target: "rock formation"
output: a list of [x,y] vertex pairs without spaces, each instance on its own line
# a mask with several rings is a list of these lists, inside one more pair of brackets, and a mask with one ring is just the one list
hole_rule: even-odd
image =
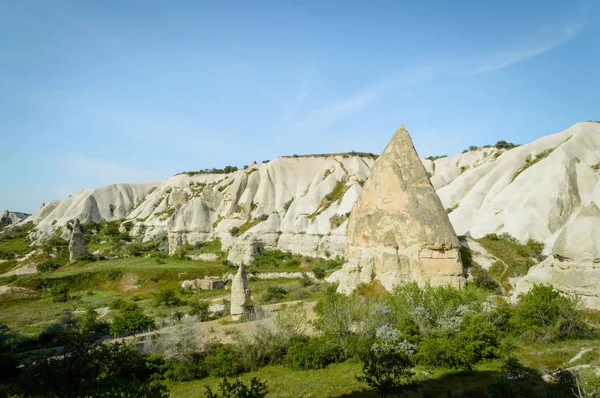
[[[35,243],[41,243],[62,227],[64,240],[70,238],[66,225],[73,219],[98,221],[102,218],[110,221],[123,218],[133,225],[130,234],[144,241],[153,240],[160,242],[167,233],[170,251],[174,252],[183,244],[194,244],[217,238],[221,238],[223,251],[229,251],[233,263],[249,262],[257,249],[276,249],[314,257],[344,257],[346,252],[346,226],[349,221],[345,218],[361,194],[363,184],[369,176],[375,158],[366,154],[333,154],[292,157],[281,157],[269,162],[253,165],[244,170],[221,174],[180,174],[163,181],[141,184],[116,184],[93,189],[82,189],[64,200],[49,202],[28,219],[36,225],[29,238]],[[533,142],[511,149],[489,146],[434,160],[421,160],[457,234],[479,238],[490,233],[509,233],[524,243],[531,238],[545,243],[545,254],[549,254],[562,231],[568,227],[580,210],[591,202],[600,203],[600,123],[583,122],[558,133],[542,137]],[[231,231],[247,223],[253,224],[245,233],[232,235]],[[570,242],[574,251],[578,249],[578,242]]]
[[558,290],[567,293],[574,293],[580,296],[586,306],[591,308],[600,309],[600,229],[598,229],[598,220],[600,220],[600,208],[592,202],[580,210],[575,219],[564,228],[558,237],[552,249],[552,254],[541,263],[531,268],[526,276],[517,282],[513,298],[518,300],[518,295],[528,291],[535,283],[550,284]]
[[232,281],[231,290],[231,313],[234,317],[238,317],[244,314],[249,306],[251,305],[251,291],[248,286],[247,275],[243,264],[240,265],[237,273]]
[[372,167],[370,177],[365,184],[360,197],[352,209],[347,226],[347,247],[346,258],[349,262],[332,278],[339,281],[338,292],[349,293],[361,282],[367,283],[376,278],[387,290],[396,285],[414,281],[420,284],[461,286],[464,281],[464,273],[459,251],[459,242],[445,210],[430,181],[426,171],[415,150],[408,132],[401,126]]
[[25,219],[31,215],[29,214],[5,210],[4,212],[0,213],[0,227],[3,226],[15,224]]
[[73,262],[80,256],[88,254],[88,247],[87,243],[84,238],[82,228],[80,224],[80,220],[76,218],[72,231],[69,246],[70,257],[70,261]]

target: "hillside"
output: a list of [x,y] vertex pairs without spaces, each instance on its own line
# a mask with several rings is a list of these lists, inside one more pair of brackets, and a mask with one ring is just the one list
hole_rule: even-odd
[[[208,386],[218,389],[223,377],[238,377],[248,383],[253,376],[267,382],[270,396],[374,396],[374,386],[361,377],[371,360],[382,370],[403,363],[414,371],[415,391],[405,396],[567,396],[575,387],[572,375],[579,377],[578,386],[590,391],[600,386],[599,312],[579,305],[600,309],[600,279],[596,267],[600,246],[594,226],[600,217],[595,178],[597,154],[593,151],[600,135],[597,125],[585,123],[527,145],[510,148],[474,148],[458,156],[419,161],[405,130],[399,131],[377,161],[368,154],[344,154],[285,157],[239,170],[183,173],[160,183],[114,185],[80,192],[64,200],[50,203],[26,220],[0,232],[0,363],[6,371],[0,381],[0,394],[18,388],[35,396],[48,396],[48,391],[74,390],[67,368],[88,369],[87,363],[100,363],[106,379],[82,375],[91,388],[135,389],[134,396],[149,396],[145,388],[159,388],[157,396],[196,397]],[[462,289],[420,281],[390,289],[376,271],[345,295],[336,293],[335,276],[344,262],[346,234],[356,219],[368,222],[397,256],[401,244],[424,240],[419,234],[440,235],[435,229],[441,221],[449,241],[428,250],[427,259],[453,250],[452,261],[470,273]],[[231,278],[236,262],[247,264],[252,307],[239,319],[231,318]],[[376,204],[387,211],[394,202],[393,228],[368,213]],[[561,205],[560,217],[543,216],[548,195]],[[529,220],[527,210],[542,218],[537,225],[513,223],[520,228],[511,230],[508,220]],[[507,211],[492,214],[507,224],[490,226],[485,214],[502,205]],[[461,230],[455,216],[470,209],[476,216]],[[401,212],[427,217],[432,222],[407,224]],[[217,288],[200,288],[200,278],[221,282]],[[356,228],[348,243],[365,238],[364,231]],[[461,235],[460,243],[453,234],[447,212]],[[476,203],[470,197],[485,194],[495,194]],[[424,206],[424,196],[435,199],[436,206]],[[561,164],[571,182],[562,185]],[[530,189],[545,180],[544,190]],[[111,353],[98,362],[96,353]],[[559,292],[574,292],[580,296],[565,296]],[[397,184],[395,191],[381,181]],[[121,376],[139,370],[137,377]],[[552,169],[552,180],[542,178]],[[396,240],[388,243],[389,230]]]
[[[95,189],[83,189],[67,199],[52,202],[39,209],[30,219],[37,227],[36,238],[47,237],[70,220],[77,218],[94,221],[123,219],[133,224],[132,233],[147,240],[162,234],[168,234],[171,250],[187,241],[193,243],[219,236],[227,249],[238,244],[243,248],[229,260],[236,262],[243,260],[248,245],[276,248],[300,254],[322,257],[344,255],[346,218],[362,189],[362,185],[369,175],[373,160],[368,154],[339,155],[279,158],[227,174],[180,174],[162,182],[142,184],[117,184]],[[450,219],[457,233],[478,238],[490,233],[509,233],[524,243],[530,238],[544,242],[548,252],[564,227],[568,225],[580,208],[600,199],[600,123],[586,122],[577,124],[561,132],[509,150],[492,147],[475,149],[462,154],[423,162],[444,206],[451,211]]]

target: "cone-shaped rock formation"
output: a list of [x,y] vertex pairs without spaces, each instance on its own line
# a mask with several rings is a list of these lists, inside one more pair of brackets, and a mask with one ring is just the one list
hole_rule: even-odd
[[82,228],[80,224],[80,220],[76,219],[74,223],[69,246],[70,256],[70,261],[72,262],[76,260],[78,256],[84,255],[88,255],[88,246],[84,238]]
[[243,263],[239,268],[237,273],[232,281],[231,290],[231,314],[234,316],[241,316],[251,304],[251,291],[248,286],[247,276]]
[[350,215],[347,228],[347,264],[334,278],[340,282],[338,292],[349,293],[361,282],[367,283],[376,278],[389,290],[395,285],[412,282],[421,284],[461,286],[464,280],[462,263],[459,252],[459,242],[445,210],[429,179],[426,171],[415,150],[408,132],[401,126],[373,166],[370,177],[365,184],[361,196],[355,204]]

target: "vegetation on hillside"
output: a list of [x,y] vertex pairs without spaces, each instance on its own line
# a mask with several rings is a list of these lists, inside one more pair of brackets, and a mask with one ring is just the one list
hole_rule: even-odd
[[194,171],[187,171],[175,174],[178,175],[185,174],[189,176],[192,176],[202,174],[226,174],[234,172],[238,170],[238,167],[228,165],[221,169],[217,168],[207,168],[202,170]]
[[[248,267],[249,273],[283,271],[307,272],[298,279],[249,280],[255,304],[262,305],[302,300],[316,300],[314,317],[308,318],[306,303],[288,304],[276,312],[256,310],[237,322],[259,321],[238,330],[222,310],[211,310],[214,303],[227,305],[228,292],[184,290],[179,287],[184,280],[232,273],[220,240],[182,245],[177,253],[168,256],[166,236],[144,243],[129,234],[131,226],[121,220],[84,224],[84,238],[102,254],[83,258],[70,265],[66,259],[68,245],[57,233],[41,248],[37,265],[41,273],[1,278],[0,284],[16,291],[3,296],[0,302],[0,392],[27,397],[56,396],[198,396],[206,389],[207,396],[285,396],[284,392],[305,396],[366,396],[398,394],[409,397],[428,396],[553,396],[570,397],[577,388],[591,392],[600,382],[592,373],[561,371],[583,347],[593,350],[574,363],[600,366],[599,313],[583,310],[577,297],[564,295],[549,286],[537,285],[514,305],[501,296],[510,276],[522,275],[542,257],[542,244],[532,240],[523,245],[508,234],[491,234],[477,241],[500,260],[487,271],[474,262],[468,249],[460,250],[471,277],[466,288],[401,286],[388,293],[378,282],[359,286],[350,297],[335,293],[336,286],[321,281],[328,273],[341,266],[343,259],[317,259],[262,249]],[[112,336],[127,337],[143,346],[143,351],[123,342],[100,342]],[[215,262],[191,261],[190,254],[216,253]],[[23,237],[17,233],[3,241],[12,244]],[[553,377],[541,378],[540,367]],[[161,328],[160,333],[143,333]],[[307,277],[310,270],[317,279]]]
[[525,160],[525,164],[517,171],[512,176],[511,182],[515,180],[518,176],[526,170],[540,161],[544,159],[552,153],[556,148],[549,148],[537,154],[532,158],[531,155],[528,155]]
[[34,226],[32,222],[28,222],[28,223],[9,228],[0,233],[0,259],[6,260],[10,260],[21,257],[29,252],[29,245],[27,240],[27,236]]
[[541,242],[531,239],[524,245],[509,234],[505,233],[500,235],[494,234],[489,234],[477,241],[490,253],[500,260],[493,264],[488,271],[489,275],[495,279],[505,290],[511,290],[507,280],[512,277],[521,276],[525,275],[532,266],[545,258],[542,254],[543,246]]

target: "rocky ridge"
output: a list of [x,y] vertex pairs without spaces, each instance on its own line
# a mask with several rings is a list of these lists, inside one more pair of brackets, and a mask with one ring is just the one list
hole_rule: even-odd
[[[181,174],[161,182],[142,184],[117,184],[95,189],[82,189],[69,198],[47,204],[29,218],[37,226],[31,237],[39,242],[62,227],[64,237],[68,239],[67,223],[72,220],[123,219],[132,225],[132,234],[147,240],[168,236],[170,251],[187,242],[194,243],[217,237],[221,238],[224,250],[230,250],[229,260],[237,264],[247,262],[260,247],[290,251],[298,254],[321,257],[345,255],[347,218],[369,175],[375,159],[366,155],[338,154],[279,158],[267,163],[254,164],[245,169],[226,174]],[[432,160],[421,160],[457,234],[478,238],[490,233],[508,232],[522,242],[532,238],[545,243],[545,254],[550,254],[563,230],[573,223],[582,208],[589,206],[591,202],[600,203],[600,123],[584,122],[575,125],[559,133],[543,137],[531,143],[507,150],[493,147],[480,148],[458,155]],[[566,245],[578,250],[577,241],[568,241]]]

